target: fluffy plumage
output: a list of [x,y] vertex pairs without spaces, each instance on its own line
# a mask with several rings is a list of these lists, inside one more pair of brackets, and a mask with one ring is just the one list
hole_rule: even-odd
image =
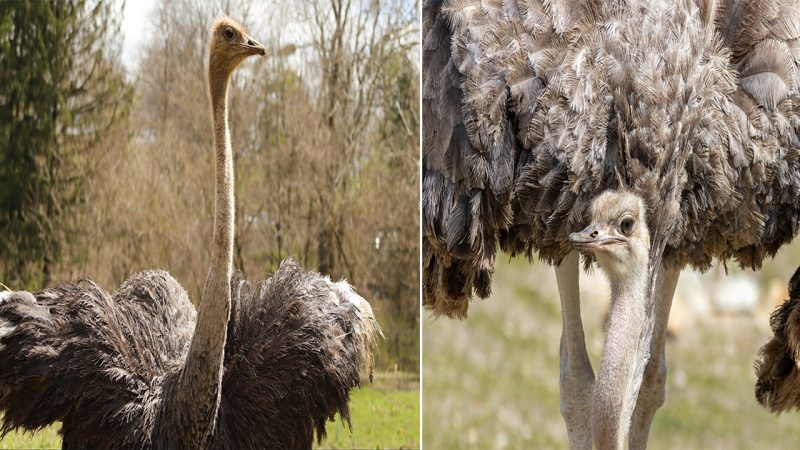
[[800,267],[790,279],[789,288],[790,298],[774,311],[770,319],[770,324],[774,335],[760,350],[755,364],[757,379],[755,390],[756,400],[769,411],[777,413],[800,408]]
[[798,91],[798,39],[800,35],[800,3],[794,0],[725,1],[653,0],[578,3],[562,0],[434,0],[424,2],[423,87],[423,259],[424,305],[438,314],[464,318],[471,296],[485,297],[490,293],[491,273],[498,247],[514,255],[538,256],[555,264],[570,251],[567,235],[586,226],[590,201],[605,190],[620,188],[620,182],[645,200],[651,234],[651,271],[663,259],[668,266],[708,268],[713,260],[734,260],[744,267],[755,268],[797,234],[800,223],[800,189]]
[[[171,448],[171,436],[183,418],[171,402],[171,393],[189,347],[197,315],[183,288],[165,271],[147,271],[130,278],[111,296],[87,278],[36,292],[2,292],[0,298],[0,408],[3,412],[3,433],[17,427],[34,430],[61,420],[64,448]],[[292,261],[286,261],[271,279],[252,283],[235,276],[231,285],[233,305],[225,351],[222,399],[210,448],[310,448],[315,436],[321,440],[325,435],[325,423],[338,413],[349,424],[349,390],[359,385],[359,362],[370,363],[370,347],[378,330],[371,311],[350,301],[353,291],[314,273],[305,272]]]

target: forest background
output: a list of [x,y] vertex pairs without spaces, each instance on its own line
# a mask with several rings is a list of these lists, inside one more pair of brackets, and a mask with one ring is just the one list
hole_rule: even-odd
[[[87,275],[110,292],[137,271],[154,268],[169,270],[197,303],[209,263],[214,191],[212,135],[206,76],[209,30],[214,18],[225,13],[245,25],[252,36],[267,47],[267,57],[251,58],[234,74],[229,96],[236,179],[235,267],[251,279],[263,279],[275,271],[282,260],[292,257],[306,268],[349,280],[373,305],[387,339],[381,343],[377,363],[386,380],[399,373],[409,394],[409,435],[398,440],[396,445],[418,445],[419,304],[419,195],[419,32],[415,0],[204,1],[200,0],[156,1],[142,17],[132,64],[120,61],[124,38],[121,27],[127,9],[124,1],[67,0],[58,2],[0,1],[0,281],[12,289],[34,290]],[[369,440],[329,445],[371,445]]]
[[375,306],[387,337],[379,362],[384,368],[418,371],[418,179],[419,81],[417,6],[413,1],[310,0],[282,2],[176,0],[157,2],[141,25],[144,37],[132,69],[121,64],[123,2],[75,0],[62,2],[2,2],[0,10],[0,281],[12,288],[33,290],[87,274],[110,291],[137,271],[158,267],[172,272],[196,302],[208,268],[213,206],[213,152],[206,78],[209,29],[214,18],[224,12],[248,26],[248,32],[267,47],[267,57],[250,59],[235,75],[230,90],[231,122],[236,174],[235,267],[252,279],[265,277],[289,256],[306,268],[349,280]]

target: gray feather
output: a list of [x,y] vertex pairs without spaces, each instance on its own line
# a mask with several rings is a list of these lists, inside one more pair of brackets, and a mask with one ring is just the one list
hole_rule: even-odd
[[[424,270],[424,304],[438,314],[464,317],[470,297],[486,292],[497,247],[514,255],[538,256],[553,264],[571,250],[566,236],[586,225],[588,205],[599,193],[619,187],[620,178],[646,202],[654,259],[663,257],[666,264],[707,269],[713,260],[733,259],[743,266],[754,268],[796,235],[800,215],[798,145],[800,126],[797,63],[799,54],[797,2],[772,0],[704,2],[641,0],[632,8],[621,2],[602,4],[555,1],[505,1],[500,9],[495,2],[465,1],[423,4],[430,23],[438,24],[425,35],[425,49],[447,40],[451,54],[424,52],[424,78],[450,67],[458,71],[445,90],[423,92],[424,110],[454,112],[454,118],[423,119],[425,152],[423,176]],[[438,144],[435,134],[449,127],[467,132],[458,152]]]

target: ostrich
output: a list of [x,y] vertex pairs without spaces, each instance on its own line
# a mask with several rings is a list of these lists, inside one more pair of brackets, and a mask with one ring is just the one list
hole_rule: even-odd
[[[611,429],[615,432],[601,437],[606,441],[596,441],[597,448],[609,448],[622,447],[623,432],[618,427],[627,425],[614,423],[606,426],[603,421],[614,420],[614,410],[607,411],[608,406],[616,399],[624,398],[631,386],[604,382],[625,377],[626,375],[612,376],[612,372],[628,370],[624,360],[627,352],[634,352],[639,343],[639,336],[629,332],[626,323],[645,320],[645,309],[642,301],[647,280],[647,268],[650,241],[643,200],[632,193],[607,191],[593,200],[590,226],[582,231],[569,234],[569,239],[576,249],[594,256],[599,266],[608,278],[611,286],[612,306],[611,322],[608,327],[607,342],[599,371],[598,380],[594,387],[593,409],[601,413],[592,415],[592,429]],[[624,351],[615,353],[618,348]],[[630,417],[631,411],[624,415]]]
[[[569,234],[569,239],[576,250],[592,255],[611,283],[611,321],[608,325],[608,336],[594,392],[592,408],[599,413],[592,415],[592,429],[611,429],[613,433],[600,436],[602,440],[594,442],[598,448],[623,448],[623,440],[628,424],[615,422],[616,416],[631,417],[632,411],[618,411],[608,407],[621,399],[634,397],[631,401],[623,401],[619,407],[631,408],[636,404],[633,388],[635,383],[621,384],[610,382],[625,378],[625,374],[615,374],[615,372],[628,370],[626,358],[639,352],[640,339],[626,323],[644,321],[646,317],[645,305],[643,301],[647,279],[647,265],[650,249],[650,236],[646,220],[646,213],[642,199],[634,194],[626,192],[606,191],[591,201],[591,224],[582,231]],[[647,442],[640,442],[642,448]]]
[[756,397],[759,403],[771,412],[778,413],[793,409],[800,409],[800,307],[800,269],[799,267],[789,281],[789,298],[771,315],[770,324],[775,335],[761,348],[755,365],[758,378],[755,389]]
[[[435,314],[465,319],[471,297],[488,297],[497,249],[531,258],[535,254],[555,268],[562,308],[561,369],[561,407],[571,448],[616,448],[627,438],[631,448],[644,448],[652,418],[664,400],[665,371],[664,336],[675,286],[683,266],[705,270],[715,261],[733,260],[753,270],[797,234],[800,223],[799,105],[797,40],[800,36],[800,13],[791,0],[629,0],[576,2],[565,0],[426,0],[423,9],[423,304]],[[608,340],[597,381],[585,348],[578,286],[580,261],[569,240],[569,234],[586,226],[590,202],[605,191],[624,188],[644,201],[650,241],[645,283],[640,301],[645,320],[627,322],[611,315],[609,333],[638,337],[634,348],[614,348],[616,340]],[[613,370],[604,370],[613,355],[624,355]],[[597,389],[604,386],[628,387],[624,389]]]
[[221,17],[212,26],[208,78],[212,106],[216,168],[216,194],[211,264],[196,312],[182,286],[165,271],[151,270],[133,276],[110,295],[86,277],[76,284],[65,283],[37,292],[14,291],[0,293],[0,410],[3,414],[2,433],[18,427],[32,431],[61,420],[64,448],[308,448],[325,437],[325,423],[337,413],[349,423],[349,391],[359,385],[359,371],[362,361],[372,368],[370,353],[379,329],[368,303],[345,282],[335,283],[317,273],[306,272],[290,260],[284,262],[271,279],[248,283],[232,270],[234,213],[233,170],[227,108],[227,87],[232,71],[249,55],[265,55],[265,48],[250,37],[236,21]]

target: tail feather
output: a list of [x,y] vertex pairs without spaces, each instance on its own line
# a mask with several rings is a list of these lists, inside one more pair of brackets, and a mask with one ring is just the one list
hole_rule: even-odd
[[[290,260],[284,262],[273,277],[261,282],[248,282],[236,277],[232,281],[233,308],[225,351],[225,368],[220,416],[212,448],[310,448],[315,440],[320,441],[326,436],[326,423],[338,414],[344,423],[350,424],[349,398],[351,390],[360,385],[360,368],[363,363],[372,372],[372,358],[375,342],[381,334],[370,305],[344,282],[335,283],[317,273],[307,272]],[[251,429],[263,430],[260,434],[249,433]]]
[[770,319],[773,336],[760,350],[755,363],[755,368],[757,379],[755,390],[756,399],[763,406],[771,412],[776,413],[784,412],[793,409],[800,409],[800,299],[798,285],[800,281],[800,267],[793,277],[790,287],[791,298],[783,303],[772,315]]
[[352,286],[344,280],[337,282],[331,282],[327,276],[326,281],[332,292],[338,299],[338,304],[345,302],[351,303],[355,306],[357,316],[359,320],[355,325],[355,330],[361,337],[362,342],[360,356],[361,363],[365,365],[367,370],[370,382],[373,382],[374,368],[374,353],[377,348],[378,338],[385,338],[373,312],[372,308],[369,302],[355,292]]

